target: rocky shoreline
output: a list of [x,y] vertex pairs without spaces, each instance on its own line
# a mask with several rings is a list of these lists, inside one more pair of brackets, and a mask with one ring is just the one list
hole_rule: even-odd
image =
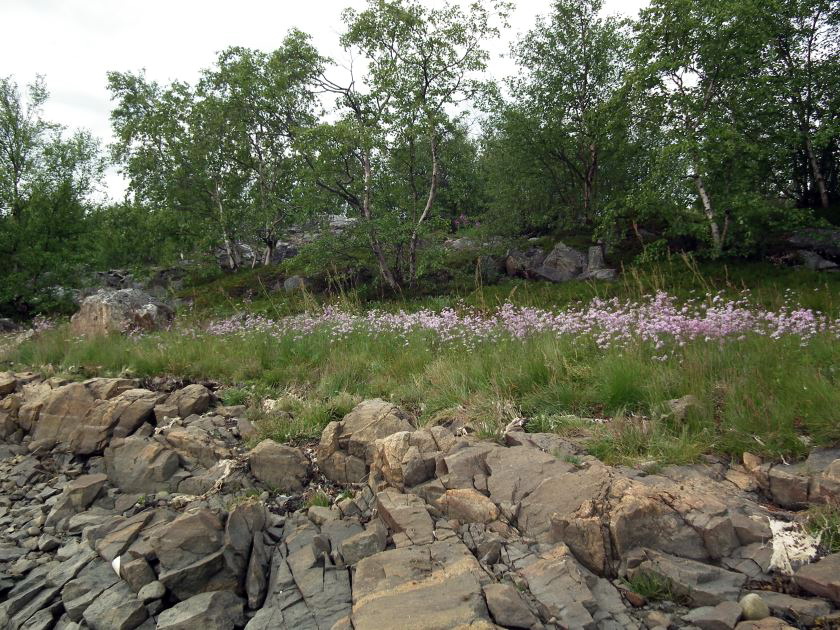
[[827,555],[796,525],[794,509],[840,499],[840,450],[815,450],[806,462],[791,466],[763,462],[747,453],[739,464],[710,458],[703,465],[667,467],[655,473],[604,465],[573,442],[551,434],[531,434],[510,426],[502,444],[482,441],[452,426],[416,427],[410,414],[383,400],[368,400],[326,428],[317,447],[281,445],[267,439],[249,450],[243,442],[256,436],[243,407],[220,407],[212,391],[202,384],[148,389],[132,379],[92,379],[79,384],[29,373],[0,373],[0,627],[15,629],[227,629],[311,628],[334,630],[489,628],[759,628],[836,627],[840,622],[840,554]]

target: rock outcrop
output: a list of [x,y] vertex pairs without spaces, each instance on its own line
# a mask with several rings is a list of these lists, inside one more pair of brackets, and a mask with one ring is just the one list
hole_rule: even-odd
[[112,333],[126,333],[135,330],[156,330],[168,326],[174,316],[173,310],[140,289],[127,289],[113,290],[103,289],[83,300],[80,309],[71,319],[71,330],[77,335],[104,335]]
[[508,275],[546,280],[559,283],[575,279],[614,280],[617,276],[616,270],[607,268],[604,261],[603,247],[599,246],[591,246],[586,254],[566,245],[559,241],[548,254],[543,249],[533,248],[525,251],[513,250],[509,251],[505,260],[505,268]]
[[[74,630],[78,628],[267,630],[276,628],[354,630],[406,627],[424,630],[458,628],[599,629],[684,627],[749,629],[830,626],[840,603],[840,554],[828,555],[790,571],[779,560],[780,531],[793,532],[794,514],[777,507],[769,509],[762,492],[797,506],[830,496],[840,460],[832,450],[815,450],[802,468],[772,466],[748,455],[742,464],[715,463],[667,467],[655,474],[604,465],[559,436],[512,431],[499,443],[483,442],[440,426],[415,429],[408,414],[384,400],[364,401],[342,420],[328,425],[316,452],[266,440],[247,453],[238,437],[236,410],[207,407],[213,396],[194,386],[163,395],[119,378],[66,383],[21,373],[2,375],[0,405],[7,430],[0,444],[0,627]],[[316,488],[336,498],[307,502]]]

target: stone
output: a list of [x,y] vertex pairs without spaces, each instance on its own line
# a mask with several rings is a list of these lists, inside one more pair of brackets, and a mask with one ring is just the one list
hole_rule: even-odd
[[[238,588],[240,576],[229,571],[223,548],[224,534],[221,523],[214,513],[206,509],[198,509],[186,513],[165,525],[149,542],[161,566],[158,579],[181,601],[203,592]],[[239,565],[244,572],[245,566]]]
[[834,553],[815,562],[804,566],[795,573],[794,580],[799,587],[812,594],[820,597],[824,597],[832,601],[837,605],[840,605],[840,553]]
[[137,596],[144,604],[148,604],[149,602],[161,599],[166,595],[166,587],[159,581],[156,580],[149,583],[142,587],[137,594]]
[[121,563],[120,568],[120,577],[122,577],[135,593],[139,593],[146,585],[157,582],[157,576],[145,557],[141,557]]
[[108,480],[107,476],[103,474],[81,475],[67,484],[53,506],[45,522],[45,526],[63,528],[69,518],[89,507],[97,497]]
[[141,625],[147,619],[148,614],[143,604],[123,581],[118,583],[104,591],[84,610],[83,617],[88,626],[93,630],[133,630]]
[[377,493],[377,510],[384,523],[394,532],[405,534],[414,545],[421,545],[431,543],[433,539],[434,524],[426,508],[424,501],[416,495],[402,494],[391,491]]
[[670,581],[672,590],[678,595],[685,598],[696,606],[715,606],[721,602],[737,600],[747,576],[713,566],[684,558],[680,558],[646,548],[628,560],[628,573],[631,577],[639,573],[649,573]]
[[698,608],[692,611],[683,618],[693,624],[702,630],[732,630],[736,625],[742,614],[742,608],[738,603],[730,601],[726,601],[714,606],[706,606]]
[[742,621],[735,626],[735,630],[795,630],[792,626],[788,625],[785,621],[775,618],[769,617],[762,620],[754,621]]
[[259,443],[248,455],[249,463],[252,473],[258,480],[272,488],[284,493],[294,493],[301,492],[308,478],[309,462],[300,449],[280,444],[270,439],[266,439]]
[[17,387],[17,379],[13,373],[9,372],[0,372],[0,397],[6,396],[14,392]]
[[211,397],[211,393],[205,386],[198,384],[191,384],[170,394],[163,404],[167,407],[177,409],[177,414],[182,418],[186,418],[193,414],[202,414],[209,408]]
[[77,335],[104,335],[114,333],[125,333],[135,330],[149,331],[167,327],[175,316],[173,310],[139,289],[105,290],[103,289],[83,300],[79,311],[71,319],[71,331]]
[[489,615],[481,589],[489,580],[474,557],[461,542],[443,541],[422,546],[413,546],[385,551],[364,559],[357,564],[354,577],[352,622],[354,630],[376,630],[393,627],[395,620],[400,620],[400,625],[417,630],[460,628],[491,628]]
[[307,278],[298,275],[294,275],[285,279],[283,286],[285,292],[290,293],[301,292],[312,288],[312,282]]
[[385,549],[387,540],[387,532],[382,528],[373,527],[353,535],[343,540],[340,545],[339,550],[346,566],[353,566],[363,559],[371,556]]
[[130,389],[107,401],[98,403],[87,413],[83,423],[76,427],[69,437],[70,450],[76,454],[87,455],[98,453],[107,445],[112,437],[126,437],[134,432],[143,424],[152,418],[154,408],[159,396],[153,392],[142,389]]
[[244,610],[244,601],[233,593],[228,591],[216,591],[196,595],[162,612],[158,618],[157,630],[195,630],[199,628],[203,630],[232,630],[236,627],[242,626],[245,622]]
[[544,250],[537,248],[532,248],[525,251],[513,250],[509,251],[505,259],[505,268],[507,275],[514,277],[519,276],[529,278],[534,277],[534,273],[537,268],[541,266],[546,257]]
[[61,591],[62,603],[70,619],[77,622],[81,621],[86,608],[106,590],[119,582],[119,578],[111,567],[107,563],[97,561],[88,563],[79,573],[76,578],[71,580],[65,584]]
[[373,447],[375,441],[401,431],[411,431],[413,428],[407,414],[398,407],[380,399],[364,401],[358,405],[339,422],[332,422],[324,429],[317,451],[317,461],[321,472],[331,480],[341,483],[357,483],[364,479],[373,460]]
[[68,443],[71,436],[78,426],[82,425],[89,411],[94,407],[96,400],[93,394],[81,383],[73,383],[56,389],[45,398],[32,436],[33,440],[30,448],[40,448],[51,449],[60,443]]
[[768,605],[758,593],[749,593],[742,598],[739,603],[742,609],[742,615],[744,620],[760,620],[770,616],[770,609]]
[[537,618],[527,605],[516,588],[509,584],[494,583],[483,586],[483,590],[489,611],[496,624],[509,628],[530,628],[538,622]]
[[178,487],[173,488],[173,479],[180,466],[179,457],[173,450],[166,448],[153,439],[129,437],[106,448],[104,454],[105,466],[109,480],[124,492],[153,493],[164,490],[171,491]]
[[789,467],[777,465],[770,468],[769,475],[770,493],[774,501],[783,507],[795,509],[806,506],[808,502],[808,490],[810,481],[807,476],[799,474],[800,469],[793,466]]
[[579,251],[567,246],[559,241],[535,271],[536,275],[552,282],[564,282],[576,278],[583,273],[586,263],[586,257]]
[[457,520],[463,523],[480,523],[487,524],[499,518],[499,509],[490,499],[473,489],[450,489],[441,497],[440,502],[448,518]]
[[769,591],[762,591],[757,593],[768,606],[770,610],[774,615],[794,620],[805,626],[813,626],[818,618],[827,615],[831,612],[831,606],[826,600],[814,598],[805,599],[791,596],[786,594]]

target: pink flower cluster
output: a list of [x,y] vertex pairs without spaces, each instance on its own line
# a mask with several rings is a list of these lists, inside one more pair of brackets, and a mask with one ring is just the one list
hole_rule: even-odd
[[669,350],[693,340],[720,341],[743,338],[749,334],[762,335],[775,340],[790,336],[797,337],[804,344],[818,334],[827,334],[840,338],[840,319],[833,319],[812,310],[789,304],[774,312],[750,305],[747,294],[736,300],[726,300],[720,294],[681,303],[666,293],[660,292],[639,301],[630,301],[594,299],[587,304],[575,304],[565,309],[556,311],[505,304],[489,315],[466,309],[454,309],[387,312],[374,309],[361,315],[328,307],[315,314],[303,314],[276,320],[254,315],[241,315],[212,323],[206,330],[212,335],[264,333],[302,338],[317,332],[326,332],[334,339],[346,338],[349,334],[395,335],[407,343],[409,334],[426,333],[435,343],[460,344],[471,347],[483,342],[492,342],[507,338],[521,339],[542,334],[594,340],[599,348],[621,347],[638,342],[649,344],[661,360],[667,359]]

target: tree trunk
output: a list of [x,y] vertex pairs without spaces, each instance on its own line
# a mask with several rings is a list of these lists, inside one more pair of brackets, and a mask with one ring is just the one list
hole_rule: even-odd
[[805,142],[808,158],[818,192],[820,196],[820,200],[822,208],[827,209],[829,206],[829,200],[827,188],[817,160],[809,134],[804,132]]
[[369,153],[364,152],[362,156],[362,162],[364,173],[364,190],[362,202],[362,213],[367,223],[370,230],[369,237],[371,248],[377,261],[381,277],[390,289],[398,292],[400,288],[392,271],[388,265],[384,252],[376,234],[371,220],[372,216],[371,204],[372,170]]
[[713,246],[714,258],[721,256],[723,245],[719,227],[716,221],[714,212],[711,201],[706,189],[702,178],[699,174],[695,174],[694,179],[703,207],[705,216],[709,222]]
[[425,206],[413,230],[411,237],[409,251],[409,280],[412,287],[415,286],[417,278],[417,250],[419,239],[419,229],[430,213],[436,198],[439,173],[438,155],[437,152],[437,140],[434,131],[430,134],[430,148],[432,160],[432,170],[430,186]]
[[597,149],[593,142],[589,147],[589,153],[587,161],[587,166],[583,182],[584,206],[584,223],[588,225],[594,218],[594,193],[597,170]]
[[233,250],[225,225],[224,212],[224,208],[221,199],[221,192],[218,184],[215,185],[214,197],[217,205],[219,216],[219,220],[222,232],[224,245],[227,255],[230,268],[233,272],[239,268],[238,256]]

